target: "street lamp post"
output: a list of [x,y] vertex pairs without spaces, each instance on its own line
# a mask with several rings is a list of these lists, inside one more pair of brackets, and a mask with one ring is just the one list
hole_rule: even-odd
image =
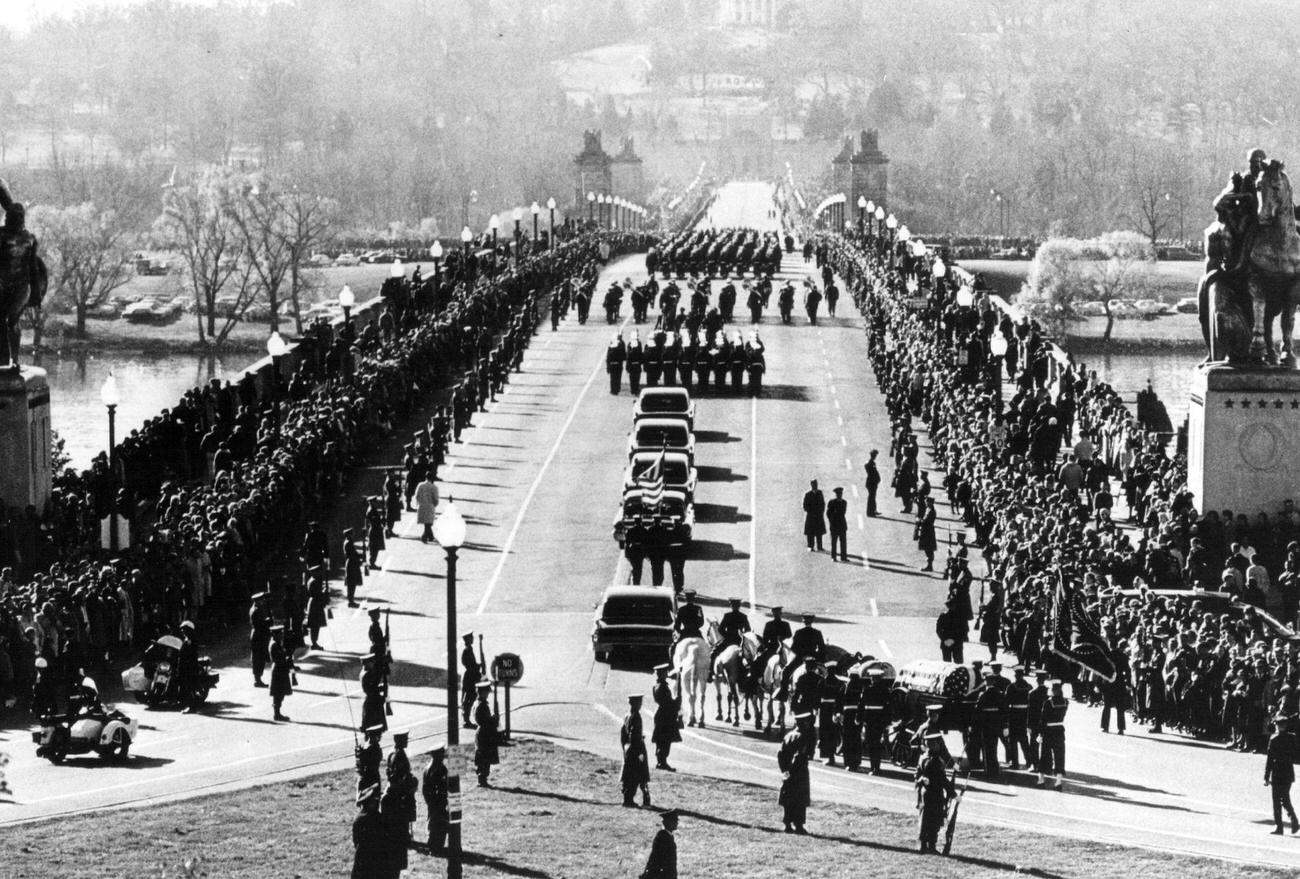
[[547,201],[547,207],[549,211],[548,250],[554,247],[554,226],[556,202],[554,198],[550,197]]
[[272,361],[272,367],[270,396],[274,423],[278,434],[280,420],[279,408],[281,395],[281,380],[282,359],[288,350],[288,345],[278,331],[273,331],[268,338],[266,347]]
[[498,241],[500,221],[497,214],[492,214],[489,220],[489,225],[492,235],[493,251],[495,256]]
[[865,228],[865,218],[867,206],[867,201],[865,196],[859,196],[857,201],[858,211],[858,230],[861,235]]
[[867,226],[868,237],[874,234],[874,216],[877,208],[873,200],[868,200],[865,209],[865,215]]
[[533,201],[530,208],[532,216],[533,230],[532,239],[533,247],[536,248],[538,237],[538,219],[540,211],[540,207],[537,201]]
[[433,281],[433,306],[431,310],[437,310],[441,283],[440,276],[440,264],[444,254],[443,248],[440,242],[436,240],[430,248],[429,252],[434,264]]
[[345,284],[341,290],[338,297],[338,302],[344,313],[344,324],[345,332],[351,330],[351,311],[355,304],[355,296],[350,286]]
[[513,210],[512,217],[514,224],[514,242],[517,257],[520,251],[522,231],[521,231],[522,209],[517,207]]
[[463,228],[460,234],[460,238],[462,243],[462,250],[464,254],[468,255],[469,247],[473,237],[473,236],[467,224]]
[[106,407],[108,416],[110,488],[111,495],[110,504],[110,551],[115,555],[119,547],[117,520],[117,460],[115,436],[115,419],[116,409],[120,401],[119,392],[114,374],[110,370],[101,387],[101,400]]
[[[458,550],[463,545],[466,534],[466,523],[457,510],[453,500],[449,500],[445,510],[437,518],[433,526],[434,537],[446,554],[447,612],[446,635],[447,691],[447,741],[450,758],[453,747],[458,749],[460,728],[458,713],[459,679],[457,649],[458,637],[457,633],[456,568]],[[449,813],[447,867],[448,879],[462,879],[461,813],[457,810]],[[460,801],[460,774],[456,772],[448,775],[448,794],[451,801]]]
[[[887,244],[889,255],[889,267],[893,269],[895,260],[894,245],[896,230],[898,226],[898,222],[895,216],[891,213],[885,219],[885,226],[888,231],[888,240]],[[877,208],[877,214],[878,218],[883,213],[883,209]]]
[[594,220],[594,212],[596,197],[594,192],[589,191],[587,194],[588,210],[588,219],[590,223]]

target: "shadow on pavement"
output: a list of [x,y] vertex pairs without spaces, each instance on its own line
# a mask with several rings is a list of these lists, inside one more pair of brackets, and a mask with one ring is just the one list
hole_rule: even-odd
[[700,430],[702,431],[695,431],[695,435],[697,443],[731,443],[740,442],[742,438],[730,434],[724,431]]
[[739,512],[736,506],[705,503],[696,503],[694,507],[696,515],[696,523],[707,524],[723,523],[732,524],[751,521],[751,516]]
[[762,390],[762,399],[781,400],[803,402],[810,402],[814,399],[810,386],[778,384],[764,384]]
[[748,476],[742,473],[738,473],[727,467],[707,466],[698,466],[697,471],[699,482],[733,482],[748,481]]
[[749,554],[735,549],[732,544],[715,541],[706,541],[692,540],[688,560],[726,561],[748,559]]

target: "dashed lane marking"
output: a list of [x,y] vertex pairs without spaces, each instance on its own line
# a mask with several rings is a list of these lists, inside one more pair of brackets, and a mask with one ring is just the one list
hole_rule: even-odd
[[843,447],[847,448],[848,442],[847,444],[847,439],[843,434],[841,437],[841,442]]
[[[560,448],[588,391],[597,377],[603,373],[605,364],[602,358],[597,361],[577,397],[553,445],[541,466],[523,501],[510,531],[502,548],[499,560],[489,580],[475,613],[479,615],[483,614],[496,587],[530,504]],[[619,326],[620,332],[631,319],[630,313]]]
[[865,521],[863,515],[859,513],[857,516],[857,523],[860,530],[865,530]]
[[884,639],[879,639],[878,642],[882,652],[886,658],[892,659],[894,655],[892,651],[887,644]]
[[835,409],[838,410],[841,408],[840,403],[837,398],[833,400],[833,401]]
[[851,487],[853,495],[855,499],[859,498],[859,490],[855,483]]
[[869,603],[872,617],[878,617],[879,613],[877,601],[875,598],[870,598]]

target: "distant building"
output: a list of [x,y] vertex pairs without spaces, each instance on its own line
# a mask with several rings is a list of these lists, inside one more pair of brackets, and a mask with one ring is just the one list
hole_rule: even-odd
[[769,28],[775,27],[779,19],[778,15],[785,4],[784,0],[722,0],[719,4],[717,22],[720,26],[743,26]]

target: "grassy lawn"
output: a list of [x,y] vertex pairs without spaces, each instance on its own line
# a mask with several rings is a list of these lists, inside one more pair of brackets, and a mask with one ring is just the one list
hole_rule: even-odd
[[[963,823],[950,858],[917,856],[914,816],[815,803],[807,821],[813,836],[803,839],[783,834],[775,790],[685,775],[655,774],[651,784],[655,804],[684,810],[678,837],[680,875],[769,879],[862,876],[986,877],[1018,873],[1047,877],[1145,876],[1214,879],[1224,876],[1281,877],[1287,873]],[[9,877],[107,877],[180,876],[184,860],[200,857],[205,875],[213,877],[320,877],[349,875],[352,853],[350,832],[354,775],[345,771],[110,816],[86,815],[6,829],[0,856],[0,874]],[[509,876],[602,879],[638,876],[659,822],[652,811],[622,808],[615,762],[535,741],[524,741],[504,751],[490,791],[472,787],[465,793],[467,877]],[[443,861],[413,849],[406,877],[445,876]],[[415,839],[425,839],[423,801]],[[417,774],[424,770],[425,757],[413,758]]]

